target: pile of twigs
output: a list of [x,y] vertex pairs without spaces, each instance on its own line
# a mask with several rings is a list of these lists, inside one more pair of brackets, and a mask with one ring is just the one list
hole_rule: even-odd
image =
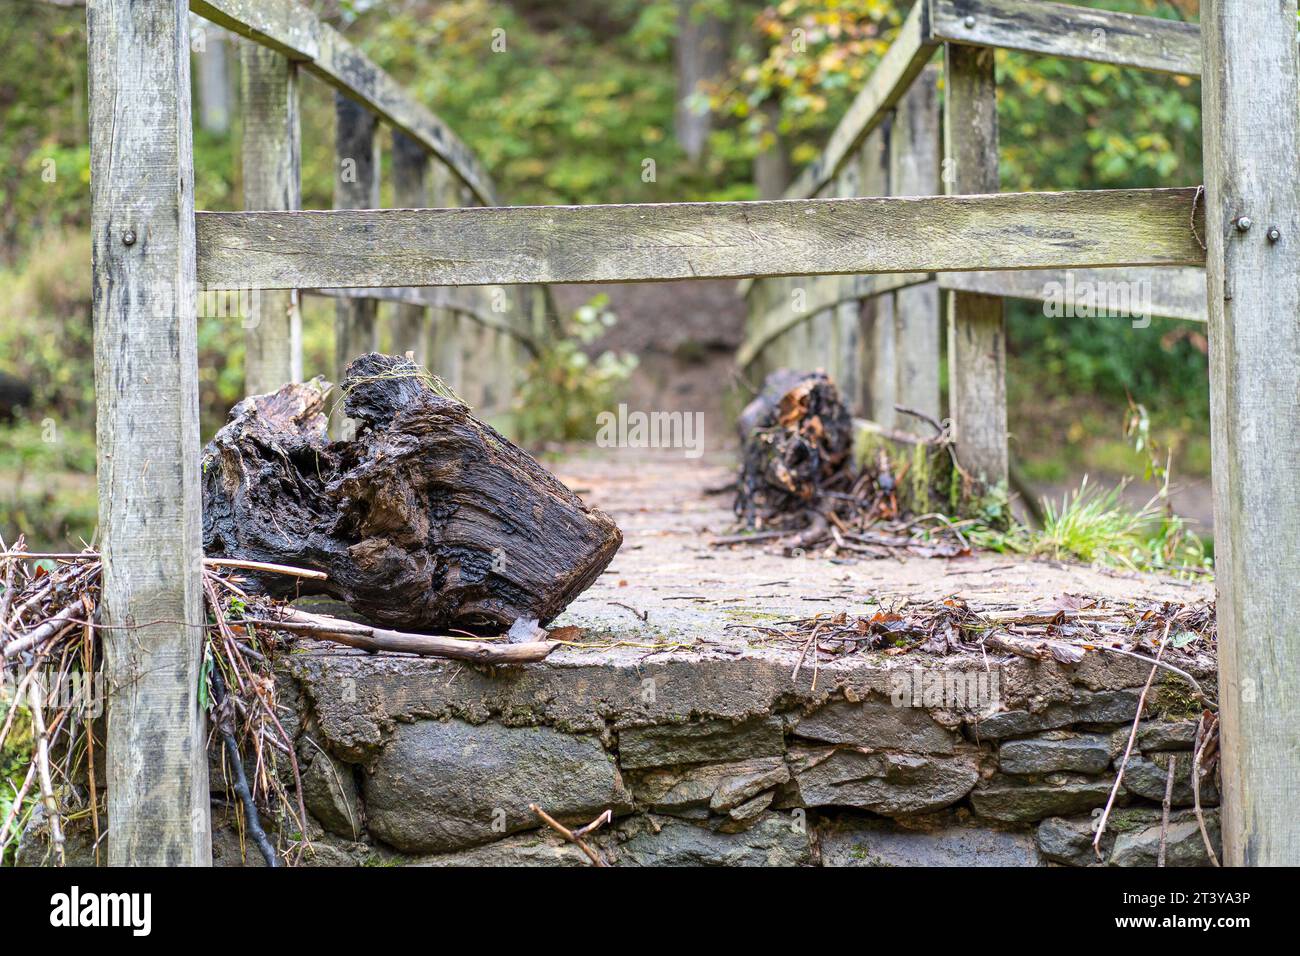
[[[544,659],[560,643],[538,628],[518,642],[505,635],[492,639],[402,633],[303,611],[254,593],[241,571],[323,577],[320,572],[262,563],[208,560],[203,575],[206,615],[201,701],[210,718],[209,749],[218,748],[227,796],[233,798],[241,836],[252,840],[269,866],[297,863],[306,848],[306,819],[295,743],[281,723],[275,671],[276,657],[301,638],[325,640],[371,651],[412,653],[493,665],[523,663]],[[103,625],[99,615],[101,560],[95,551],[41,555],[24,551],[22,538],[11,548],[0,547],[0,692],[0,754],[30,729],[26,775],[17,785],[0,779],[0,786],[14,789],[0,824],[0,861],[27,827],[44,822],[55,863],[64,863],[67,823],[89,818],[97,858],[104,835],[103,749]],[[277,820],[274,842],[261,822],[264,818]]]

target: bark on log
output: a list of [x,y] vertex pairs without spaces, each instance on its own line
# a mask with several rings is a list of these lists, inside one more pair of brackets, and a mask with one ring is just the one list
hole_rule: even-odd
[[326,572],[325,582],[250,574],[260,589],[277,597],[320,592],[342,599],[373,624],[421,632],[453,628],[498,633],[520,618],[549,622],[601,573],[621,545],[622,535],[608,515],[587,506],[524,451],[472,416],[465,405],[437,393],[429,373],[407,360],[371,353],[349,365],[342,390],[345,415],[360,422],[355,440],[329,441],[324,382],[297,384],[241,401],[207,448],[203,459],[204,547],[207,555],[294,565]]

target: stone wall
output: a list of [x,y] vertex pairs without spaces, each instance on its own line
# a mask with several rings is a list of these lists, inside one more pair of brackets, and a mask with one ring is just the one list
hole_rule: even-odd
[[[945,657],[861,655],[794,675],[789,653],[723,645],[714,653],[563,650],[544,665],[490,674],[442,662],[335,654],[294,656],[287,667],[298,690],[305,801],[321,830],[314,861],[447,864],[586,864],[579,852],[539,825],[530,803],[569,823],[583,824],[610,808],[616,823],[594,841],[616,865],[999,865],[1091,864],[1093,826],[1110,792],[1149,667],[1131,659],[1090,654],[1080,665],[961,655]],[[1171,866],[1208,863],[1192,804],[1190,776],[1196,707],[1178,676],[1162,673],[1148,696],[1148,706],[1102,846],[1107,864],[1154,865],[1169,759],[1177,760],[1167,854]],[[1211,839],[1218,842],[1217,810],[1205,813]],[[1203,786],[1202,805],[1217,808],[1218,794]],[[1214,674],[1195,675],[1211,689]]]
[[[566,823],[584,824],[609,808],[615,821],[590,840],[616,865],[1091,865],[1093,826],[1107,800],[1150,667],[1129,658],[1090,654],[1078,665],[990,657],[863,654],[794,672],[798,654],[721,642],[706,652],[562,649],[544,664],[488,672],[450,662],[361,654],[305,644],[284,660],[281,686],[301,765],[311,844],[303,862],[312,865],[589,865],[580,852],[537,822],[533,802]],[[1122,866],[1155,864],[1169,759],[1177,759],[1167,854],[1170,866],[1208,863],[1192,804],[1190,774],[1196,707],[1180,678],[1162,671],[1148,696],[1146,712],[1102,846],[1105,863]],[[222,865],[262,865],[251,845],[244,850],[223,811],[217,814],[216,859]],[[1211,784],[1201,790],[1211,839],[1218,843],[1217,794]],[[1213,694],[1214,674],[1194,675]],[[32,840],[24,862],[39,862]]]

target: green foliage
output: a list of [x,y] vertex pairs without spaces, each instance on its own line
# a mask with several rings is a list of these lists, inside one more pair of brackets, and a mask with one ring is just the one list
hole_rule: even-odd
[[592,359],[586,348],[617,320],[615,314],[607,309],[608,296],[598,295],[561,322],[540,353],[528,365],[516,401],[514,422],[522,442],[534,446],[546,443],[591,439],[596,432],[596,415],[611,406],[618,386],[625,381],[637,365],[636,356],[605,351]]
[[[748,186],[748,161],[743,151],[720,149],[698,167],[688,162],[672,135],[675,95],[672,52],[676,5],[668,0],[572,5],[563,16],[527,5],[479,0],[442,3],[413,2],[384,6],[360,18],[355,27],[367,33],[366,51],[409,88],[418,99],[430,103],[491,170],[503,196],[513,204],[665,201],[733,197],[738,183]],[[654,160],[655,180],[646,182],[646,160]]]

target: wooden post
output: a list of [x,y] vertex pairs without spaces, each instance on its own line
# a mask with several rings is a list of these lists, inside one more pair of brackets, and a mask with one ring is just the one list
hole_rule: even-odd
[[[948,354],[950,404],[959,461],[969,473],[993,486],[1007,481],[1007,437],[1005,377],[1005,336],[1002,298],[956,291],[948,293]],[[996,93],[993,49],[945,45],[945,156],[942,176],[947,194],[958,195],[999,192]]]
[[[430,308],[425,352],[429,369],[458,393],[461,386],[461,368],[459,348],[459,321],[457,313],[450,308]],[[458,194],[453,185],[454,178],[449,169],[442,162],[433,162],[429,170],[428,189],[433,206],[438,208],[453,207],[459,204]]]
[[198,704],[203,620],[195,259],[188,11],[186,0],[89,0],[87,12],[89,46],[93,294],[100,546],[103,556],[101,613],[105,639],[108,701],[107,761],[108,857],[110,865],[211,865],[208,779],[203,716]]
[[[428,179],[430,164],[429,155],[421,144],[402,133],[394,131],[391,170],[393,178],[394,206],[401,208],[426,208],[429,204]],[[403,303],[397,305],[392,333],[394,354],[403,354],[409,351],[414,353],[418,362],[425,363],[425,332],[428,314],[427,307]]]
[[[862,368],[859,361],[861,330],[861,302],[854,300],[840,303],[832,310],[830,347],[827,362],[827,371],[838,386],[841,394],[850,407],[854,407],[861,388],[860,383]],[[834,182],[836,195],[843,197],[865,195],[862,162],[852,162],[846,165]]]
[[[929,282],[894,292],[895,350],[895,399],[898,404],[928,414],[937,420],[942,417],[940,390],[940,308],[937,282]],[[926,69],[899,103],[890,132],[890,193],[899,196],[933,195],[939,191],[940,125],[936,67]],[[900,415],[895,427],[925,435],[933,434],[931,426],[915,416]]]
[[[872,296],[860,302],[861,342],[861,406],[867,417],[886,428],[893,428],[895,423],[896,377],[894,296],[886,293]],[[868,135],[861,148],[863,196],[884,196],[890,193],[889,167],[891,123],[886,119]]]
[[[334,208],[378,208],[380,165],[377,119],[368,109],[336,92],[336,162],[334,196]],[[377,302],[371,299],[341,298],[336,300],[334,383],[342,382],[347,365],[358,356],[377,349]],[[331,421],[335,434],[347,435],[340,408],[336,405]]]
[[1300,380],[1300,183],[1293,170],[1300,151],[1297,102],[1296,0],[1211,0],[1202,7],[1205,196],[1218,635],[1222,732],[1223,833],[1226,862],[1231,865],[1300,865],[1300,822],[1296,810],[1296,788],[1300,780],[1300,749],[1295,741],[1300,718],[1300,482],[1296,479],[1300,436],[1297,384]]
[[[300,137],[297,66],[279,53],[247,40],[240,42],[240,54],[243,115],[242,164],[244,207],[248,210],[295,210],[300,208]],[[302,378],[301,324],[296,291],[271,290],[254,293],[245,322],[245,394],[264,394]]]

